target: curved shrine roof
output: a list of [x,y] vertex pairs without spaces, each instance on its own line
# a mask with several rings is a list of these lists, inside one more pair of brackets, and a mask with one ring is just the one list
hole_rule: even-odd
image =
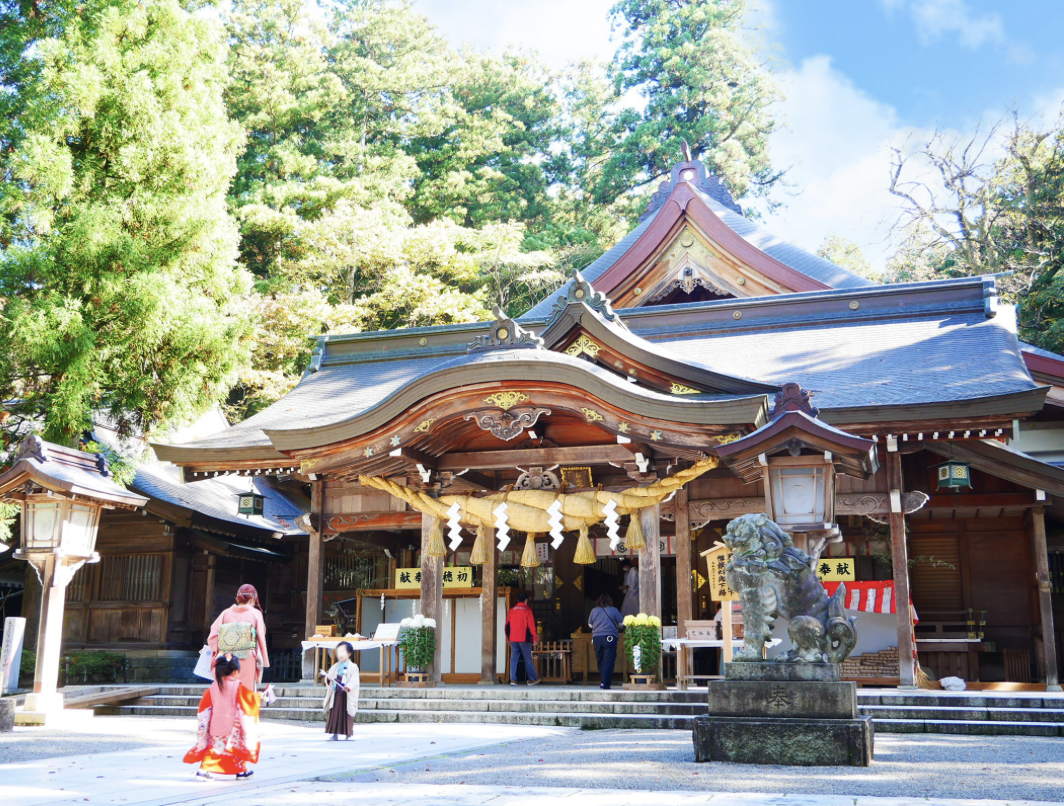
[[[777,386],[793,381],[810,391],[824,421],[835,424],[909,421],[956,417],[958,403],[972,416],[1018,416],[1041,408],[1047,389],[1034,382],[1024,362],[1011,315],[996,312],[992,277],[956,280],[623,310],[618,313],[639,341],[687,365]],[[539,349],[511,349],[466,353],[467,342],[489,330],[491,323],[483,323],[325,338],[320,370],[308,374],[289,394],[259,414],[215,436],[181,446],[156,446],[161,459],[190,463],[205,451],[228,451],[233,457],[292,464],[276,447],[303,433],[364,418],[366,427],[419,396],[473,379],[583,379],[589,392],[690,422],[710,422],[727,411],[748,410],[768,395],[672,395],[632,383],[606,368],[559,352]],[[526,327],[542,331],[545,321],[524,322]]]

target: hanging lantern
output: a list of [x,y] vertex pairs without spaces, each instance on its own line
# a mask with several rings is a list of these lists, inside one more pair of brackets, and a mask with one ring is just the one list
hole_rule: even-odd
[[971,488],[970,467],[968,463],[955,460],[951,457],[948,461],[932,466],[936,473],[937,489],[957,489],[966,487]]
[[237,494],[238,500],[238,513],[248,516],[263,516],[265,496],[255,492],[243,492]]

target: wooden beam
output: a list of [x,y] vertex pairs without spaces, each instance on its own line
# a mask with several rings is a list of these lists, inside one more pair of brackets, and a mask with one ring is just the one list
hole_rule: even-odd
[[1057,659],[1056,638],[1052,598],[1052,588],[1048,560],[1044,510],[1043,506],[1035,506],[1031,512],[1031,529],[1030,536],[1035,563],[1035,570],[1042,634],[1041,644],[1047,691],[1061,691]]
[[640,612],[648,615],[661,616],[660,565],[660,504],[655,504],[638,510],[638,515],[646,546],[638,551],[639,565],[639,582]]
[[675,497],[675,533],[674,542],[676,561],[677,599],[677,615],[678,637],[686,638],[685,622],[693,618],[692,583],[692,552],[688,498],[688,490],[684,487],[678,490]]
[[[899,664],[899,688],[915,688],[915,647],[913,634],[908,567],[908,560],[904,513],[900,507],[891,506],[889,517],[893,570]],[[904,492],[901,457],[897,452],[887,452],[886,457],[888,484],[891,496],[897,495],[899,502]]]
[[461,471],[468,468],[481,470],[510,469],[519,466],[537,466],[548,467],[555,464],[568,465],[584,465],[613,463],[620,464],[631,460],[631,453],[626,446],[616,445],[591,446],[487,451],[444,454],[437,458],[437,469]]
[[378,512],[365,512],[335,515],[325,518],[323,531],[327,534],[336,534],[350,532],[385,530],[412,530],[421,528],[422,520],[422,514],[416,511],[382,511]]
[[[688,505],[691,521],[702,523],[711,520],[730,520],[744,514],[760,514],[766,511],[764,496],[733,498],[691,499]],[[921,507],[922,497],[919,492],[905,494],[901,497],[906,515],[921,508],[954,508],[962,506],[1021,506],[1025,500],[1030,506],[1034,498],[1026,494],[1009,494],[932,496],[929,503]],[[858,515],[887,515],[889,511],[889,494],[884,492],[838,493],[835,500],[835,516]],[[968,503],[978,501],[983,503]]]
[[415,466],[419,464],[428,469],[436,469],[436,458],[414,448],[408,447],[401,447],[389,452],[389,456],[402,459],[411,466]]
[[482,633],[481,652],[482,658],[480,683],[484,685],[493,685],[496,681],[497,653],[497,575],[498,560],[495,542],[495,531],[493,526],[485,526],[484,536],[488,545],[488,560],[481,566],[482,578],[481,610],[482,614]]
[[[314,635],[316,625],[321,623],[323,599],[324,567],[324,544],[323,535],[320,529],[309,532],[308,549],[308,572],[304,639]],[[311,508],[312,523],[320,523],[324,499],[324,482],[320,480],[312,483]],[[304,653],[303,679],[314,678],[316,672],[313,668],[313,653]]]
[[434,619],[437,625],[435,653],[429,679],[439,684],[442,674],[442,654],[444,625],[442,620],[443,612],[442,580],[443,558],[430,556],[427,551],[432,532],[437,519],[428,515],[422,515],[421,549],[421,612],[425,617]]

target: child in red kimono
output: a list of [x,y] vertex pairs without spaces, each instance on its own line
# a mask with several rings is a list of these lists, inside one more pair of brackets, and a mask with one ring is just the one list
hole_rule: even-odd
[[184,757],[184,763],[201,763],[196,776],[201,779],[212,779],[214,773],[233,775],[238,779],[248,778],[254,773],[246,768],[248,763],[257,763],[260,749],[258,722],[261,696],[243,685],[240,679],[240,660],[230,654],[219,656],[215,666],[215,681],[204,694],[199,705],[197,738],[196,745]]

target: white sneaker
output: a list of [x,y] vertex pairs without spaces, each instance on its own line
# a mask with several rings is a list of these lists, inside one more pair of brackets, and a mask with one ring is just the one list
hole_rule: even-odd
[[204,781],[209,780],[214,780],[214,776],[210,773],[200,771],[196,771],[196,779]]

